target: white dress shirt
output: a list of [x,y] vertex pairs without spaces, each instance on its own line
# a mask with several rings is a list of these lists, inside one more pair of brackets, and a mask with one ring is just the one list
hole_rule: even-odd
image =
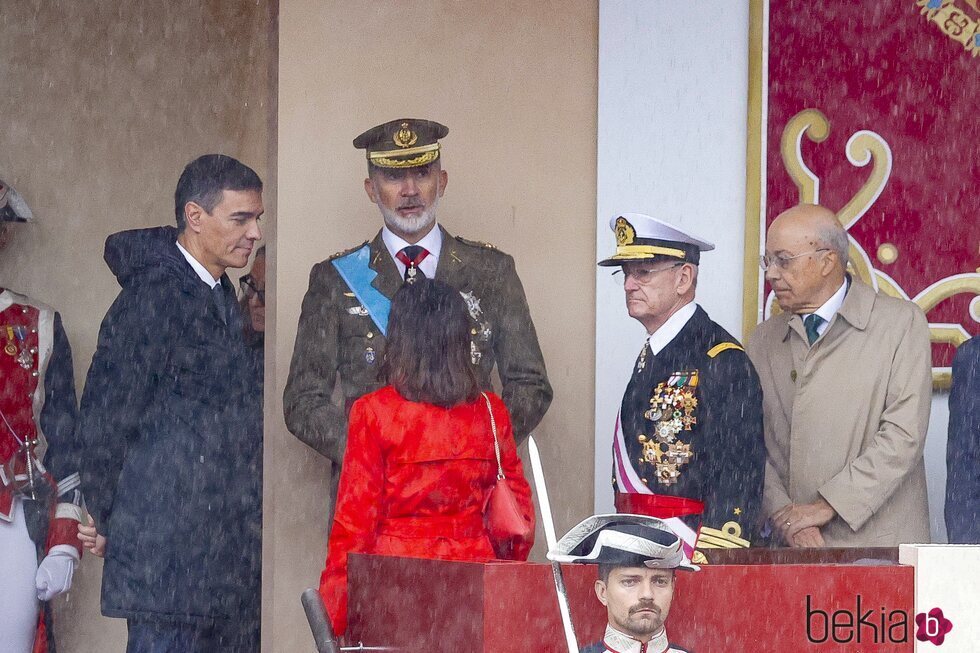
[[[817,327],[817,332],[819,338],[828,327],[831,320],[840,309],[846,296],[848,283],[846,278],[841,287],[822,305],[813,313],[817,315],[823,320]],[[811,314],[800,314],[800,316],[803,320]]]
[[[415,244],[427,250],[430,254],[416,266],[427,278],[435,278],[443,238],[441,229],[436,223],[428,234]],[[410,244],[384,226],[382,230],[382,239],[402,277],[404,278],[407,266],[397,259],[396,254]]]
[[218,285],[219,281],[213,278],[206,268],[189,253],[178,241],[176,245],[179,250],[191,266],[201,279],[204,282],[212,289]]
[[658,329],[654,333],[650,335],[648,341],[652,352],[655,356],[674,339],[692,317],[696,311],[698,305],[692,301],[684,306],[676,312]]

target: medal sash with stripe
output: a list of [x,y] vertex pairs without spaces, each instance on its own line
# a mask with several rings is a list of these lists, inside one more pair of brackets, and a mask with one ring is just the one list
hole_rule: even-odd
[[693,558],[698,539],[698,533],[684,522],[682,517],[703,514],[704,504],[694,499],[653,493],[642,481],[629,461],[629,457],[621,424],[621,415],[617,413],[613,443],[613,457],[615,474],[617,485],[622,491],[616,495],[616,512],[627,512],[661,518],[681,540],[688,563]]
[[350,289],[368,312],[380,332],[386,336],[388,320],[390,314],[391,300],[371,284],[378,273],[370,268],[370,246],[366,244],[360,248],[350,253],[332,260],[333,265]]

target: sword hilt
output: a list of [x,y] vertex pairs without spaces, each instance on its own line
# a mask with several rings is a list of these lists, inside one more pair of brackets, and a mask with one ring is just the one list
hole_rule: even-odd
[[301,599],[317,648],[317,653],[340,653],[340,649],[329,620],[321,596],[317,590],[308,587],[302,594]]

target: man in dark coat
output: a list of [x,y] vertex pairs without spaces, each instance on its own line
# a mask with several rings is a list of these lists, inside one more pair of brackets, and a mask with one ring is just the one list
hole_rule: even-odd
[[[515,436],[519,443],[537,426],[551,402],[552,392],[523,289],[511,257],[489,245],[452,236],[436,222],[436,209],[449,179],[441,164],[439,139],[445,137],[449,128],[428,120],[402,119],[376,126],[354,139],[354,146],[367,151],[369,177],[363,182],[369,199],[379,207],[385,226],[372,240],[315,265],[311,271],[309,289],[304,299],[284,399],[285,420],[290,432],[332,461],[337,473],[346,445],[347,412],[355,399],[380,387],[376,374],[384,352],[387,317],[392,297],[405,280],[420,275],[438,278],[461,292],[468,306],[471,322],[471,361],[483,388],[492,389],[491,376],[495,365],[502,384],[501,395],[511,415]],[[331,397],[339,377],[344,406],[337,406]],[[333,475],[335,496],[339,473]]]
[[945,517],[949,544],[980,544],[980,336],[976,336],[959,346],[953,362],[952,385],[949,400],[949,421],[947,451],[947,475]]
[[618,240],[616,254],[598,264],[604,266],[621,266],[628,313],[644,325],[649,335],[640,353],[622,401],[614,439],[614,483],[617,511],[664,518],[683,540],[687,553],[701,559],[706,549],[748,547],[752,541],[760,515],[765,461],[760,380],[740,344],[694,302],[700,253],[715,247],[673,226],[646,215],[631,213],[617,215],[609,223]]
[[104,319],[82,399],[78,432],[86,444],[81,477],[98,532],[106,536],[102,597],[103,615],[128,619],[129,653],[149,651],[215,651],[254,652],[259,650],[262,406],[243,338],[242,318],[225,268],[244,267],[261,232],[258,221],[263,211],[261,181],[252,169],[225,155],[205,155],[188,164],[178,182],[175,200],[177,226],[121,232],[108,238],[104,258],[123,288]]

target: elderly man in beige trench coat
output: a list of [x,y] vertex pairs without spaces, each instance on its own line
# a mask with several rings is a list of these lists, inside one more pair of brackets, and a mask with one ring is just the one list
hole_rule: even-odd
[[928,324],[922,311],[913,303],[880,294],[846,273],[848,243],[846,233],[832,211],[816,205],[799,205],[781,214],[769,228],[762,265],[783,312],[768,319],[754,331],[747,349],[762,382],[767,460],[763,508],[778,536],[789,546],[895,546],[900,543],[929,542],[929,521],[923,452],[931,403],[931,369]]

